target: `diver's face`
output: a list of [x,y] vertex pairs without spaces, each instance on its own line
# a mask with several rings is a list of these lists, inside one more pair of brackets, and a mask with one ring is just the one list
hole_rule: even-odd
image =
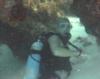
[[61,35],[62,33],[62,35],[70,32],[71,26],[69,22],[65,21],[60,21],[57,25],[57,30]]

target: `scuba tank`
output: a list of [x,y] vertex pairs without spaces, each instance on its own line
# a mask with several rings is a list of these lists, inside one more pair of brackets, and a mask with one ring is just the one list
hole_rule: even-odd
[[40,71],[39,67],[40,69],[40,64],[41,58],[40,54],[43,47],[43,43],[41,39],[39,38],[32,44],[31,48],[32,52],[28,57],[26,65],[26,73],[24,77],[24,79],[38,79],[39,75],[39,69]]

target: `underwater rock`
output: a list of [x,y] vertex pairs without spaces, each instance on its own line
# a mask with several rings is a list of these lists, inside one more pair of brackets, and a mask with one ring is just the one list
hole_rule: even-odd
[[5,23],[4,23],[0,21],[0,43],[2,43],[7,44],[10,48],[11,46],[12,51],[13,49],[14,54],[20,56],[18,57],[22,57],[22,59],[26,57],[30,48],[32,40],[32,37],[29,32],[17,29],[13,27],[9,26],[9,24]]

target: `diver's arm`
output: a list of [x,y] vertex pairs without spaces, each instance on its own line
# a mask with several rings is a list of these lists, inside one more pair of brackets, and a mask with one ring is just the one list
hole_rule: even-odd
[[54,35],[52,36],[48,39],[48,40],[51,50],[54,56],[63,57],[76,56],[80,55],[78,54],[80,53],[73,52],[72,53],[69,49],[65,48],[62,42],[59,38],[58,36]]

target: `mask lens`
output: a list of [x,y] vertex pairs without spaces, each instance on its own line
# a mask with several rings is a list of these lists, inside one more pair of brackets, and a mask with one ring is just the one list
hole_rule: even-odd
[[59,27],[62,28],[69,27],[69,24],[67,23],[59,23]]

